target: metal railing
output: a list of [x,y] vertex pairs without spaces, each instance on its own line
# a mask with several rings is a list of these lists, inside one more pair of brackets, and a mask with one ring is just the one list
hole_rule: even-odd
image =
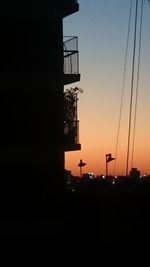
[[78,42],[78,37],[74,36],[64,36],[63,48],[64,60],[64,74],[79,74],[79,59]]
[[73,121],[71,126],[70,128],[65,126],[64,132],[65,140],[66,145],[79,144],[79,121],[77,120],[78,121]]
[[75,142],[77,144],[79,144],[79,120],[77,120],[76,123],[76,129]]

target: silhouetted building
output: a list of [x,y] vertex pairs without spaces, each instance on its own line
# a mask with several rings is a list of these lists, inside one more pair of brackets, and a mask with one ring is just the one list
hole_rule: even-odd
[[130,177],[133,178],[140,178],[140,171],[136,168],[132,168],[130,172]]
[[65,186],[64,175],[64,144],[63,89],[64,85],[72,83],[80,80],[80,75],[78,71],[78,60],[77,37],[63,38],[63,18],[78,11],[80,6],[76,0],[35,1],[15,1],[4,2],[0,10],[1,24],[1,56],[0,65],[1,69],[0,76],[0,97],[1,119],[0,169],[1,175],[0,195],[2,199],[1,206],[17,208],[42,208],[60,202],[63,195]]

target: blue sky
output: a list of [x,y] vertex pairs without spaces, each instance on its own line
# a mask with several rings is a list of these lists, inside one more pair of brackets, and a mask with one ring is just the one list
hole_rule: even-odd
[[[81,158],[87,162],[87,166],[84,171],[93,171],[96,173],[103,173],[105,166],[104,157],[106,153],[110,152],[114,153],[115,147],[117,129],[122,85],[124,60],[125,54],[126,41],[130,1],[131,0],[79,0],[80,11],[64,19],[64,35],[77,35],[79,39],[80,65],[81,81],[69,86],[79,86],[85,91],[79,98],[80,140],[82,146],[82,150],[78,152],[66,153],[66,167],[70,169],[74,172],[78,172],[77,163]],[[140,83],[139,89],[138,112],[136,141],[136,148],[135,165],[144,173],[150,172],[150,163],[148,159],[145,164],[141,159],[141,154],[147,158],[150,157],[150,129],[149,125],[150,105],[149,106],[150,92],[149,88],[150,80],[150,31],[150,5],[145,0],[144,9],[141,58]],[[127,140],[127,134],[131,75],[131,66],[133,34],[133,18],[132,16],[131,32],[127,65],[127,73],[126,77],[124,101],[122,117],[122,122],[120,132],[120,141],[118,159],[118,172],[124,174]],[[136,1],[133,0],[134,8]]]

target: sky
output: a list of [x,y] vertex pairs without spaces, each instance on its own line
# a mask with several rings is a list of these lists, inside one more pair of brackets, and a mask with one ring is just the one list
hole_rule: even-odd
[[[105,174],[105,155],[110,152],[114,157],[116,146],[116,140],[119,116],[123,78],[124,61],[127,38],[127,34],[130,0],[79,0],[80,7],[79,12],[65,18],[63,23],[64,31],[64,35],[78,36],[79,50],[79,58],[81,78],[80,82],[68,85],[64,88],[68,88],[77,86],[83,89],[83,93],[79,95],[78,108],[78,118],[80,122],[79,136],[81,145],[81,151],[65,152],[65,168],[72,171],[72,175],[79,175],[79,169],[78,164],[81,158],[87,165],[83,168],[83,173],[92,172],[96,175]],[[138,168],[142,174],[150,174],[150,87],[150,31],[150,5],[145,1],[144,5],[141,56],[138,103],[135,142],[135,150],[132,167]],[[130,92],[131,88],[131,74],[133,46],[133,37],[135,4],[136,0],[133,0],[133,9],[127,61],[127,68],[125,80],[125,88],[118,147],[118,151],[116,161],[116,175],[125,175],[126,165],[127,144],[128,130]],[[108,165],[108,173],[113,175],[114,165],[114,160]],[[134,87],[133,105],[135,101],[135,89]],[[131,165],[129,159],[129,171]],[[139,29],[136,37],[139,36]],[[134,68],[136,73],[137,67]],[[137,56],[135,61],[137,64]]]

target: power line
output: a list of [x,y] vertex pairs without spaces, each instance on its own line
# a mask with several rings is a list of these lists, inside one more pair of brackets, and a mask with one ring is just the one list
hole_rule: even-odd
[[132,149],[131,158],[131,169],[133,166],[134,153],[135,141],[135,132],[136,128],[137,114],[137,104],[138,100],[139,84],[140,68],[141,51],[141,47],[142,33],[143,17],[143,8],[144,0],[142,0],[141,2],[141,6],[140,23],[140,33],[139,40],[138,57],[138,62],[137,77],[136,92],[135,105],[134,118],[133,135]]
[[137,27],[137,23],[138,7],[138,0],[136,0],[136,6],[135,15],[135,19],[134,36],[134,43],[133,52],[132,67],[132,71],[131,86],[130,103],[129,119],[128,134],[127,151],[126,169],[126,177],[128,174],[129,157],[130,147],[131,130],[132,111],[133,97],[133,90],[134,80],[135,64],[135,60],[136,44]]
[[114,166],[113,175],[115,175],[116,167],[117,156],[118,150],[119,139],[120,129],[122,113],[123,103],[125,87],[125,78],[126,74],[127,60],[128,51],[129,43],[130,30],[131,26],[131,21],[132,7],[133,1],[131,0],[130,5],[129,12],[128,27],[127,34],[127,38],[125,54],[124,64],[123,77],[122,87],[121,98],[120,108],[119,115],[118,126],[116,139],[115,156],[116,160],[114,162]]

